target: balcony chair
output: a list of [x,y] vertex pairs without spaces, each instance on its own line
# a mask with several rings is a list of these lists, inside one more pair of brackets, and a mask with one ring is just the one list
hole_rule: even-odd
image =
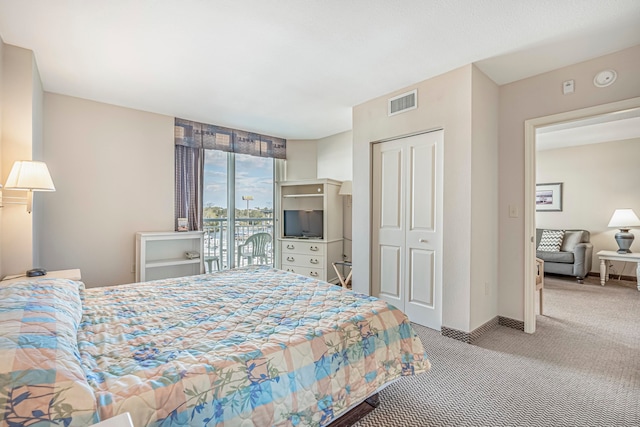
[[[209,227],[205,227],[205,248],[207,253],[204,257],[204,261],[208,267],[206,273],[213,273],[213,263],[215,262],[217,271],[220,271],[220,257],[217,255],[215,255],[216,245],[213,246],[214,254],[212,254],[211,247],[211,242],[212,238],[211,235],[213,230]],[[215,234],[215,230],[213,233]]]
[[217,271],[220,271],[220,261],[218,256],[206,256],[205,255],[204,260],[207,264],[208,269],[207,269],[206,273],[212,273],[213,269],[212,271],[213,263],[215,262]]
[[242,244],[238,245],[237,252],[237,263],[238,267],[242,266],[242,260],[247,259],[249,265],[252,265],[254,258],[259,259],[261,264],[268,264],[268,257],[267,246],[272,240],[272,236],[268,233],[261,232],[252,235]]

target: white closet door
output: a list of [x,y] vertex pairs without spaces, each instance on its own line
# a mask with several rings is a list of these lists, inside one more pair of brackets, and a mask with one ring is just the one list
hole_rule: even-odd
[[406,216],[403,183],[404,145],[401,139],[373,145],[373,189],[372,200],[373,204],[372,267],[372,294],[403,310],[404,310],[405,289],[402,285],[404,278],[404,261],[405,232],[404,225]]
[[441,303],[442,297],[442,160],[443,131],[437,131],[377,144],[373,148],[373,180],[372,293],[404,311],[413,322],[440,330],[442,315]]

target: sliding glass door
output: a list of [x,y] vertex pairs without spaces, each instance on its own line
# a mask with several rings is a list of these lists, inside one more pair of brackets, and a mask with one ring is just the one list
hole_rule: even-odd
[[[217,150],[205,150],[203,193],[203,213],[205,237],[204,258],[207,272],[230,268],[241,265],[254,264],[262,264],[273,265],[273,229],[274,219],[273,215],[274,185],[274,159],[226,152]],[[252,256],[257,251],[262,255]]]

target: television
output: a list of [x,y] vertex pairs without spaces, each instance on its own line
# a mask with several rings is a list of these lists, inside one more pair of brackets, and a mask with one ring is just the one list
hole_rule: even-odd
[[283,225],[284,237],[307,238],[323,239],[323,210],[284,210],[284,221]]

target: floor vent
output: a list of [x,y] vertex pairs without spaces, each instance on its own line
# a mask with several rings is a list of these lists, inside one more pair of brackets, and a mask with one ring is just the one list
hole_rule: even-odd
[[388,100],[388,115],[391,116],[409,111],[417,108],[417,89],[413,89],[415,90],[393,97]]

